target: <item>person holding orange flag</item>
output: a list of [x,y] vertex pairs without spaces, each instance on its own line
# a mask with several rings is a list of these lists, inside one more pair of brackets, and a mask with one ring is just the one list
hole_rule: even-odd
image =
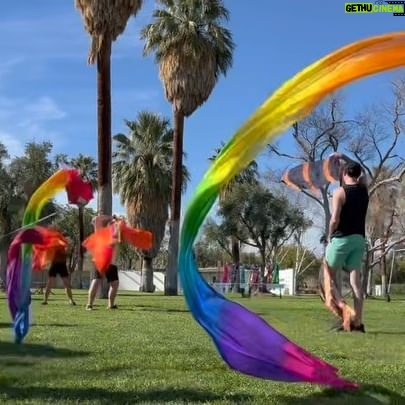
[[92,310],[94,301],[98,290],[101,284],[101,281],[105,276],[110,285],[108,297],[108,309],[117,309],[115,302],[119,284],[118,269],[115,263],[116,247],[118,243],[125,242],[129,243],[135,247],[141,249],[146,250],[152,248],[152,232],[141,230],[129,227],[123,219],[119,219],[115,216],[110,217],[98,215],[94,220],[95,232],[84,241],[83,245],[91,254],[96,268],[95,272],[95,276],[90,285],[86,310]]

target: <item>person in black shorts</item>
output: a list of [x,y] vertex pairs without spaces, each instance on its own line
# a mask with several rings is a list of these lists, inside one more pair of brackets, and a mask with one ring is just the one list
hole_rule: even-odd
[[[108,304],[107,309],[118,309],[118,307],[115,303],[115,299],[117,294],[119,284],[118,269],[115,264],[111,264],[105,274],[108,284],[109,282]],[[101,285],[102,280],[104,275],[100,273],[96,268],[94,272],[94,277],[89,288],[88,299],[86,310],[92,310],[94,301],[96,297],[97,292]],[[116,219],[115,216],[111,217],[105,216],[98,216],[94,221],[94,227],[97,229],[98,226],[102,226],[102,222],[107,222],[107,225],[115,223]]]
[[[115,300],[117,293],[119,284],[118,269],[116,265],[111,264],[105,274],[106,279],[110,286],[108,296],[108,309],[118,309],[117,305],[115,305]],[[94,301],[98,290],[101,284],[103,276],[99,271],[95,270],[95,275],[93,279],[89,290],[88,301],[86,308],[88,310],[92,310]]]
[[66,294],[69,299],[69,303],[72,305],[76,305],[73,299],[69,277],[69,275],[66,263],[67,257],[66,247],[59,247],[55,252],[53,260],[48,271],[48,279],[44,295],[44,300],[42,304],[47,306],[48,302],[49,295],[53,286],[57,275],[61,277],[64,285]]

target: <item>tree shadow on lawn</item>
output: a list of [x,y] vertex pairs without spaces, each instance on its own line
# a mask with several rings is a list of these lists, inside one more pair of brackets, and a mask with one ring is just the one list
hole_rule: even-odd
[[[54,327],[76,327],[80,326],[77,324],[73,324],[57,323],[34,323],[30,325],[32,326],[30,327],[42,326],[44,326],[49,327],[47,326]],[[10,322],[0,322],[0,329],[5,328],[12,328],[12,323]]]
[[13,356],[24,357],[34,357],[38,358],[42,357],[53,358],[59,358],[82,357],[87,356],[91,353],[82,351],[77,351],[61,348],[56,348],[52,346],[48,345],[43,345],[26,343],[18,344],[11,342],[6,342],[0,341],[0,363],[3,357],[7,357],[8,359]]
[[140,305],[131,305],[131,307],[119,307],[120,310],[132,311],[136,311],[141,310],[139,311],[159,312],[164,312],[183,313],[187,313],[191,312],[187,309],[166,308],[165,308],[161,306],[147,305],[142,304]]
[[374,336],[383,335],[405,335],[405,331],[372,331],[367,333],[369,335],[376,335]]
[[280,396],[276,396],[280,405],[324,405],[322,404],[329,405],[372,405],[405,404],[405,397],[395,392],[378,385],[362,385],[359,390],[351,391],[339,391],[331,389],[324,390],[324,391],[299,398],[295,397]]
[[30,326],[34,327],[35,326],[42,326],[49,327],[47,326],[54,327],[79,327],[79,324],[75,324],[59,323],[34,323]]
[[141,392],[133,391],[116,391],[116,392],[101,388],[58,388],[36,387],[27,387],[23,388],[13,385],[3,385],[0,395],[5,399],[10,400],[22,400],[27,398],[54,403],[61,399],[75,403],[83,401],[94,401],[94,403],[103,404],[119,403],[126,404],[148,403],[148,404],[178,401],[182,403],[206,403],[210,401],[226,400],[231,403],[247,404],[253,397],[245,394],[229,394],[221,395],[206,391],[187,389],[180,389],[168,387],[167,389],[153,389]]

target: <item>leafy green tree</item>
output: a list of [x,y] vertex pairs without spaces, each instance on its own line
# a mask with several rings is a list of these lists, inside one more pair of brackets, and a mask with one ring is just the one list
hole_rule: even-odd
[[[52,146],[52,142],[30,142],[25,145],[24,155],[15,157],[9,162],[7,150],[4,146],[0,144],[0,223],[2,234],[0,241],[0,256],[1,266],[0,277],[5,280],[5,275],[7,263],[7,254],[8,248],[15,234],[14,231],[20,228],[22,221],[22,216],[29,199],[37,188],[48,178],[54,173],[55,166],[50,157]],[[55,212],[55,204],[51,200],[44,208],[41,214],[41,218],[48,217]],[[41,222],[43,225],[49,223],[52,219],[47,219]]]
[[55,172],[56,167],[50,156],[53,147],[52,143],[48,141],[38,143],[36,142],[30,142],[26,144],[23,156],[13,158],[10,164],[10,173],[15,179],[19,179],[18,186],[24,194],[27,201],[38,187]]
[[[77,255],[81,243],[80,238],[80,232],[78,220],[78,208],[68,205],[57,206],[57,214],[53,222],[56,227],[67,237],[69,242],[68,259],[68,268],[70,273],[76,269],[78,264],[79,255]],[[92,219],[95,214],[94,210],[90,208],[84,208],[83,212],[84,236],[85,238],[93,232]],[[79,283],[82,284],[82,273],[79,273]]]
[[[236,188],[241,185],[257,185],[259,181],[258,163],[254,159],[248,166],[239,173],[220,190],[219,201],[220,208],[225,203],[227,198],[232,192]],[[238,239],[234,234],[225,239],[230,239],[232,262],[239,265],[240,257],[240,244]],[[216,149],[213,155],[208,159],[213,163],[225,145],[222,141],[221,147]],[[225,243],[229,245],[229,240],[223,240],[217,239],[223,249],[228,250],[228,247],[225,247]],[[207,228],[207,232],[214,232],[216,227]],[[219,228],[218,231],[223,234]],[[219,237],[219,233],[215,236]]]
[[0,273],[0,278],[4,283],[6,278],[7,256],[7,252],[13,236],[13,230],[20,227],[22,214],[25,202],[24,194],[18,186],[16,178],[11,175],[7,161],[9,157],[6,147],[0,143],[0,228],[1,232],[0,245],[0,260],[1,264]]
[[261,274],[263,278],[266,261],[267,250],[270,249],[271,256],[274,257],[280,245],[291,237],[296,230],[304,226],[306,222],[304,215],[300,210],[290,204],[286,197],[274,195],[261,184],[253,185],[246,184],[237,187],[222,206],[220,213],[223,219],[222,225],[226,233],[230,235],[236,235],[240,241],[247,245],[257,248],[261,258]]
[[218,265],[230,260],[231,258],[222,248],[215,243],[211,243],[208,238],[204,238],[197,242],[194,247],[194,251],[197,263],[200,268],[211,267],[217,267]]
[[[217,223],[213,218],[209,218],[204,225],[203,230],[203,237],[206,243],[219,246],[225,254],[231,258],[233,257],[233,250],[229,248],[229,235],[223,225]],[[237,240],[238,244],[238,250],[239,248],[239,240]]]
[[116,261],[117,266],[121,269],[129,270],[136,269],[136,266],[139,261],[141,257],[138,251],[128,244],[124,243],[120,243],[118,246]]

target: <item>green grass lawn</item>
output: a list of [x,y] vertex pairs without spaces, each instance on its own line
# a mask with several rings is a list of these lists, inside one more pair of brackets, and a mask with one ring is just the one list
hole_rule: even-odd
[[[357,394],[342,394],[314,385],[278,383],[244,376],[228,369],[217,353],[209,337],[195,322],[186,308],[183,298],[141,294],[120,294],[118,298],[119,311],[107,311],[105,300],[98,300],[94,312],[85,311],[86,291],[75,291],[78,306],[69,307],[61,290],[56,290],[48,306],[40,306],[41,296],[33,296],[33,325],[23,345],[15,345],[12,341],[9,316],[4,295],[0,295],[0,403],[49,404],[186,404],[192,403],[219,404],[405,404],[405,303],[397,299],[389,303],[373,300],[366,301],[366,320],[367,334],[341,334],[328,331],[332,318],[317,298],[245,298],[241,302],[263,317],[291,339],[339,368],[344,376],[365,385]],[[268,350],[273,350],[269,341]]]

